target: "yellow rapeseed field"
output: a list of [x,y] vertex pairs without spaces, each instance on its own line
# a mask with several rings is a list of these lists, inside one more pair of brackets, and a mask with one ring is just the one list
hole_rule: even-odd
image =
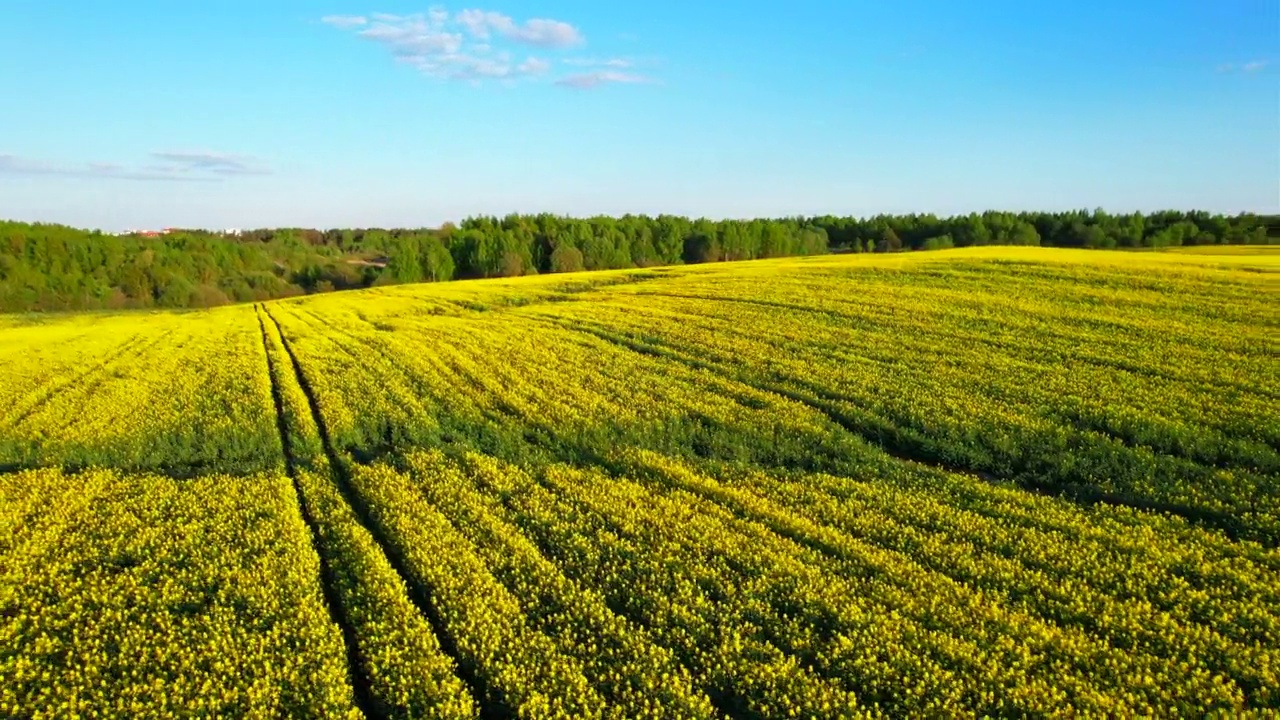
[[198,312],[0,317],[0,717],[236,717],[806,718],[1021,716],[1176,717],[1280,713],[1280,252],[1113,252],[984,247],[928,253],[835,256],[379,288]]

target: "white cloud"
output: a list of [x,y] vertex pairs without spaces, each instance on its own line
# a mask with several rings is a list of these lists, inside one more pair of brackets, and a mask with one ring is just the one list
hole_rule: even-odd
[[535,57],[528,57],[517,69],[521,74],[530,75],[541,75],[550,71],[552,66],[550,62],[544,59]]
[[368,23],[368,19],[362,16],[329,15],[321,18],[321,22],[342,29],[349,29],[366,25]]
[[0,155],[0,175],[29,176],[44,176],[91,179],[190,182],[218,182],[229,176],[270,174],[270,170],[263,167],[251,158],[220,153],[204,152],[156,152],[150,156],[165,163],[161,165],[147,165],[131,167],[114,163],[94,162],[75,164],[25,158],[13,155]]
[[564,48],[580,44],[585,41],[579,30],[572,25],[563,21],[535,18],[519,24],[511,17],[501,13],[474,9],[459,11],[455,17],[456,22],[476,39],[487,40],[496,35],[517,42],[551,48]]
[[[578,28],[564,21],[541,18],[519,21],[503,13],[478,9],[465,9],[453,14],[439,7],[427,12],[409,15],[374,13],[364,16],[330,16],[322,20],[328,24],[385,47],[397,61],[408,64],[433,77],[469,81],[526,78],[545,75],[554,70],[555,58],[528,57],[520,63],[512,59],[513,51],[522,45],[542,48],[548,51],[562,50],[585,43],[584,36]],[[575,64],[585,67],[620,69],[631,67],[630,60],[608,59]],[[603,73],[594,84],[605,82],[628,82]],[[569,79],[569,84],[583,84],[589,81]]]
[[622,58],[603,59],[586,57],[579,58],[570,58],[563,60],[564,64],[577,67],[604,67],[618,69],[625,69],[634,67],[634,61]]
[[1244,64],[1241,69],[1247,73],[1254,73],[1262,70],[1268,66],[1269,62],[1265,60],[1256,60]]
[[463,53],[455,53],[443,55],[414,58],[412,63],[425,73],[444,79],[469,81],[494,80],[512,80],[523,77],[543,75],[551,70],[551,63],[541,58],[529,57],[517,65],[508,53],[501,53],[490,57],[471,55]]
[[524,26],[513,28],[503,35],[518,41],[544,47],[561,48],[574,46],[583,43],[584,39],[580,32],[573,26],[560,21],[541,19],[534,19],[528,21]]
[[557,85],[579,89],[591,89],[610,84],[650,84],[656,82],[651,78],[638,74],[613,71],[597,71],[593,72],[570,75],[557,81]]
[[[585,40],[578,28],[562,20],[536,18],[522,21],[492,10],[467,9],[453,14],[440,7],[424,13],[405,15],[374,13],[363,15],[328,15],[323,22],[385,47],[395,59],[435,78],[474,82],[496,79],[505,83],[552,74],[558,63],[581,70],[558,79],[557,85],[580,88],[590,88],[608,85],[638,85],[655,82],[653,78],[635,73],[636,61],[625,58],[591,58],[584,56],[556,59],[556,53],[584,44]],[[528,56],[520,62],[512,58],[520,45],[540,47],[553,56]]]
[[465,80],[499,79],[510,77],[514,70],[508,57],[493,58],[464,55],[456,55],[448,58],[448,63],[439,69],[439,73],[452,79]]
[[412,58],[433,55],[445,55],[457,53],[462,49],[463,39],[460,34],[445,32],[422,20],[412,20],[396,24],[378,22],[357,34],[361,37],[381,43],[389,47],[395,56]]
[[474,9],[468,9],[457,13],[456,22],[465,29],[472,37],[484,40],[489,39],[491,26],[504,19],[509,23],[513,22],[510,18],[501,14]]

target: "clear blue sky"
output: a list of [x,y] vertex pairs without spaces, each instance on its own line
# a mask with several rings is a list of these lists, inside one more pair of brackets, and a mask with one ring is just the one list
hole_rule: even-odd
[[107,228],[432,225],[471,214],[548,211],[575,215],[667,212],[711,217],[1082,208],[1280,211],[1280,4],[1275,0],[790,0],[786,2],[491,0],[485,5],[439,5],[391,0],[160,1],[3,0],[0,14],[0,217]]

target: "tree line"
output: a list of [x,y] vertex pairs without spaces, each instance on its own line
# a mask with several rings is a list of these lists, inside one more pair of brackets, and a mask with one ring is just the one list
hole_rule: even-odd
[[474,218],[432,229],[261,229],[233,235],[186,229],[156,236],[106,234],[57,225],[0,222],[0,312],[163,307],[202,307],[388,284],[726,261],[839,252],[892,252],[986,245],[1020,245],[1091,248],[1147,248],[1215,244],[1263,244],[1280,242],[1280,218],[1247,214],[1232,216],[1195,212],[1109,214],[1099,210],[1062,213],[991,212],[946,218],[926,214],[861,218],[832,216],[718,221],[670,216],[599,217],[578,219],[548,214]]

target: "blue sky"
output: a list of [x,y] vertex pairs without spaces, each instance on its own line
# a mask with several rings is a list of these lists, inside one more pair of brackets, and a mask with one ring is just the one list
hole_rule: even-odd
[[792,0],[788,3],[675,1],[489,0],[483,5],[436,5],[398,0],[147,1],[4,0],[0,13],[0,217],[97,227],[424,226],[480,213],[548,211],[575,215],[665,212],[714,217],[1089,208],[1280,211],[1280,11],[1276,0],[896,0]]

